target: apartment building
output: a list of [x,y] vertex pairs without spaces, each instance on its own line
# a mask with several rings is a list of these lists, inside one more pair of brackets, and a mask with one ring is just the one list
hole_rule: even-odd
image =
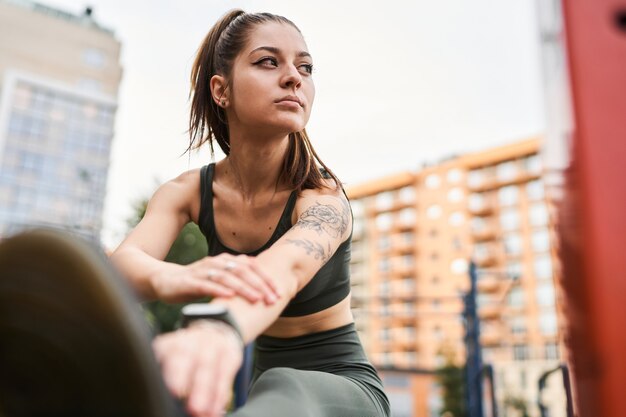
[[96,23],[90,7],[80,16],[27,0],[0,0],[0,238],[35,225],[65,228],[94,239],[98,239],[102,225],[102,216],[118,92],[122,71],[119,60],[121,46],[111,30]]
[[355,214],[354,253],[352,264],[353,294],[352,303],[359,330],[370,358],[377,367],[403,374],[394,374],[393,381],[413,370],[418,379],[405,385],[414,387],[412,393],[401,401],[406,404],[410,397],[421,403],[422,411],[429,406],[423,397],[436,398],[435,380],[432,371],[449,362],[461,365],[465,362],[463,308],[463,295],[469,290],[468,263],[474,261],[478,268],[478,297],[483,361],[494,365],[498,399],[501,403],[518,398],[536,402],[536,380],[542,372],[557,365],[561,356],[560,309],[557,293],[558,271],[549,201],[544,191],[539,139],[535,138],[481,152],[453,157],[415,172],[405,172],[348,188]]

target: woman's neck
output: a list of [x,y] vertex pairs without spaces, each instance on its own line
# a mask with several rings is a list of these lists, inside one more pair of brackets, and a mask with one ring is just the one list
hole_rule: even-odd
[[242,199],[247,202],[252,202],[260,195],[274,194],[286,186],[280,177],[284,160],[288,146],[289,136],[256,138],[246,137],[231,134],[230,139],[231,151],[224,162],[224,172],[228,180],[241,195]]

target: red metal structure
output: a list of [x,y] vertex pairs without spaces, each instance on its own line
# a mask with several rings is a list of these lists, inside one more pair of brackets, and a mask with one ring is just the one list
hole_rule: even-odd
[[572,163],[566,172],[566,193],[559,210],[560,225],[559,230],[565,292],[568,306],[568,345],[571,355],[572,373],[578,417],[623,417],[626,413],[626,121],[626,0],[561,0],[565,27],[574,126],[572,142]]

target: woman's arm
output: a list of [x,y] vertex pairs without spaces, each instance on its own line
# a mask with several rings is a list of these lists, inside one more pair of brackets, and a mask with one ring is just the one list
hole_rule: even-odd
[[[276,297],[271,279],[256,268],[249,257],[224,254],[214,257],[207,257],[186,266],[163,261],[180,230],[192,219],[191,210],[192,202],[197,201],[200,193],[199,169],[184,173],[159,187],[149,202],[144,217],[114,252],[109,259],[128,280],[142,299],[160,299],[170,302],[189,301],[206,296],[228,297],[238,294],[253,302],[263,299],[268,303],[273,303]],[[241,267],[235,274],[227,267],[234,262]]]
[[[239,326],[246,344],[251,341],[273,323],[296,293],[308,283],[315,274],[333,254],[341,243],[349,237],[352,223],[349,205],[345,195],[341,191],[334,193],[317,194],[311,193],[300,198],[296,206],[298,222],[270,248],[256,257],[257,266],[274,278],[274,282],[283,296],[273,305],[265,305],[261,303],[249,303],[237,297],[228,299],[218,298],[212,302],[226,305]],[[161,336],[155,340],[154,348],[163,368],[164,378],[173,393],[188,400],[189,409],[195,415],[217,415],[225,407],[235,374],[241,362],[241,352],[237,350],[232,331],[225,335],[218,329],[208,326],[182,330]]]
[[285,295],[273,306],[251,304],[239,299],[214,299],[216,303],[227,305],[240,327],[246,343],[254,339],[275,321],[288,303],[311,279],[330,258],[341,244],[349,237],[352,225],[352,217],[348,201],[342,191],[335,191],[323,194],[311,193],[300,198],[296,206],[297,220],[295,225],[267,250],[257,256],[256,263],[268,275],[274,277],[274,281],[280,292]]

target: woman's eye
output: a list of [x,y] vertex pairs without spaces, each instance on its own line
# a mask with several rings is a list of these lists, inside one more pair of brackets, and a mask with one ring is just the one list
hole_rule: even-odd
[[278,64],[276,59],[272,57],[265,57],[254,63],[257,65],[269,66],[276,67]]
[[300,66],[304,71],[304,72],[308,74],[312,74],[313,72],[313,65],[311,64],[304,64]]

